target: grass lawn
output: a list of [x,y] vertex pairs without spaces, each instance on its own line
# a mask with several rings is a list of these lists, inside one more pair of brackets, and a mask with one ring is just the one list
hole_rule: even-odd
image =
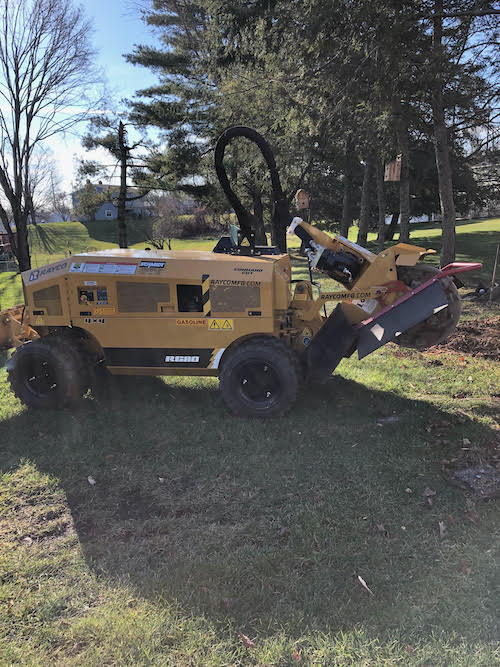
[[[500,662],[499,635],[498,507],[495,502],[478,502],[442,479],[442,464],[499,441],[500,363],[459,353],[418,353],[389,345],[362,361],[345,359],[327,385],[307,389],[287,418],[265,421],[232,418],[224,408],[214,379],[178,378],[117,378],[107,400],[86,399],[73,411],[38,412],[25,409],[9,392],[4,369],[0,371],[0,664],[38,665],[429,665],[491,666]],[[1,274],[0,301],[19,300],[15,279]],[[467,303],[466,318],[499,313]],[[490,257],[490,237],[478,236],[477,252]],[[436,492],[431,506],[423,495],[427,487]],[[473,239],[485,230],[474,227],[464,234]]]
[[[100,250],[112,247],[118,247],[118,244],[105,240],[100,240],[91,236],[86,226],[79,222],[63,222],[59,223],[47,223],[29,227],[29,238],[33,267],[38,267],[68,256],[70,250],[73,253],[84,252],[89,248]],[[116,230],[116,221],[113,226]]]

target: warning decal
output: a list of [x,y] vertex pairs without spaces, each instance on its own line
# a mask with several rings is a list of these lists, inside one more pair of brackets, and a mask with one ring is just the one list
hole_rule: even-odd
[[201,326],[206,327],[208,320],[203,318],[184,318],[182,319],[176,319],[176,326]]
[[227,319],[221,318],[219,319],[212,319],[208,321],[208,328],[211,330],[234,330],[234,319]]

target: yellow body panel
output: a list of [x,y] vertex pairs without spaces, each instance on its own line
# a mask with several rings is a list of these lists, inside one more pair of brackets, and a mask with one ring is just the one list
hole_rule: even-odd
[[314,298],[310,281],[301,281],[295,285],[292,299],[291,267],[289,254],[252,256],[201,251],[179,251],[111,250],[82,253],[22,274],[26,305],[21,333],[20,310],[14,319],[4,312],[4,320],[0,320],[0,343],[18,345],[27,339],[69,327],[87,337],[96,353],[104,358],[111,372],[118,374],[217,375],[226,350],[253,336],[277,336],[299,352],[303,351],[325,322],[321,307],[326,303],[339,301],[350,324],[356,324],[375,314],[407,291],[408,287],[397,281],[397,265],[414,265],[428,250],[407,244],[397,244],[377,255],[339,236],[331,237],[302,221],[303,226],[317,243],[335,252],[347,252],[359,259],[361,268],[357,279],[337,292],[323,293]]
[[51,327],[71,326],[87,332],[101,348],[111,371],[115,373],[190,374],[216,375],[222,352],[236,341],[252,335],[280,336],[290,300],[291,265],[288,254],[253,257],[218,254],[201,251],[159,251],[111,250],[76,255],[64,261],[22,273],[26,302],[25,320],[43,335]]

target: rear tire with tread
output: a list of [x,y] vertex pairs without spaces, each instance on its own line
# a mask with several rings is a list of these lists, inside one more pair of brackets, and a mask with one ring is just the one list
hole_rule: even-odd
[[86,378],[83,359],[78,350],[67,340],[60,336],[47,336],[25,343],[15,351],[8,364],[8,378],[13,392],[25,405],[35,408],[51,408],[60,409],[68,406],[80,399],[85,390]]
[[234,414],[240,416],[269,418],[280,416],[290,409],[297,397],[300,380],[300,369],[295,355],[283,342],[273,338],[257,337],[242,343],[224,359],[219,377],[220,387],[223,399]]

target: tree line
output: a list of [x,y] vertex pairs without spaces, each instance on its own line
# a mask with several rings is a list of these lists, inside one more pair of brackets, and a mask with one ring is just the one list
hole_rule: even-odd
[[[379,248],[393,236],[399,218],[399,240],[410,239],[410,216],[440,211],[443,237],[441,263],[447,263],[455,258],[455,223],[457,214],[481,204],[487,194],[475,176],[475,165],[486,161],[495,164],[499,156],[499,53],[500,3],[486,0],[368,0],[249,0],[236,3],[225,0],[143,0],[143,19],[160,38],[160,47],[138,46],[125,58],[133,65],[149,68],[158,76],[158,84],[139,91],[119,117],[96,119],[84,142],[87,147],[104,146],[120,165],[119,211],[124,212],[129,178],[138,192],[183,192],[215,212],[227,212],[227,204],[215,179],[212,150],[217,136],[230,124],[250,125],[266,136],[274,148],[288,198],[301,186],[310,191],[312,219],[345,235],[356,220],[359,244],[366,244],[368,229],[377,229]],[[33,208],[34,174],[38,148],[50,137],[85,117],[85,94],[96,81],[88,21],[70,0],[0,0],[4,12],[0,28],[0,186],[3,192],[0,213],[21,269],[30,267],[27,227]],[[269,188],[260,154],[244,140],[233,144],[227,154],[228,173],[242,200],[251,208],[257,241],[264,242],[269,210],[265,195]],[[127,127],[156,130],[156,145],[128,139]],[[402,163],[399,183],[384,182],[384,165],[398,157]],[[60,111],[79,106],[82,113],[61,115]],[[126,229],[120,225],[120,245],[126,245]],[[87,174],[96,174],[99,166],[88,163]],[[17,231],[16,239],[8,223],[13,218]]]
[[[131,120],[140,126],[157,127],[166,135],[166,149],[154,157],[151,173],[165,188],[180,189],[206,201],[213,207],[223,206],[213,175],[210,149],[221,130],[232,124],[247,124],[261,131],[273,143],[284,182],[290,195],[299,184],[311,192],[314,219],[339,222],[339,231],[345,236],[356,218],[358,222],[358,242],[365,245],[369,226],[379,229],[379,247],[394,231],[394,223],[386,229],[385,218],[400,219],[399,239],[406,242],[410,237],[410,216],[440,210],[443,236],[441,263],[455,259],[455,216],[482,202],[485,195],[472,172],[477,160],[498,158],[499,110],[499,3],[481,0],[314,0],[253,0],[235,3],[227,0],[153,0],[146,2],[144,18],[161,38],[161,47],[138,46],[127,58],[131,63],[152,69],[158,76],[158,85],[142,90],[132,104]],[[258,154],[243,142],[233,147],[228,170],[253,211],[260,236],[266,213],[263,198],[266,181]],[[401,160],[401,181],[397,184],[384,183],[384,164],[398,156]]]

